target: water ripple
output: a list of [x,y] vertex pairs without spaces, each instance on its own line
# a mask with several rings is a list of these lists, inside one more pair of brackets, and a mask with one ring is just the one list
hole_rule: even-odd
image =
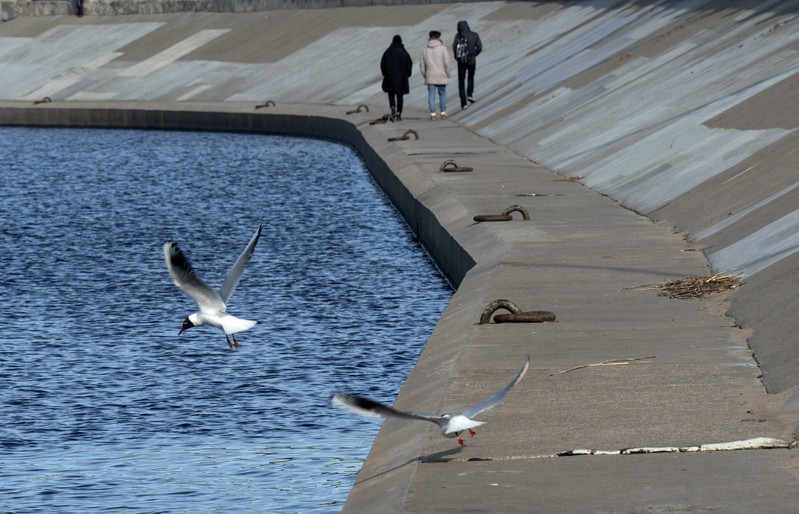
[[[352,149],[320,140],[212,133],[1,128],[0,153],[5,167],[0,187],[0,336],[0,510],[19,513],[84,512],[339,512],[380,424],[330,408],[327,398],[332,390],[362,391],[391,402],[452,293],[373,182]],[[260,323],[239,337],[242,349],[229,352],[222,333],[202,326],[177,337],[182,318],[195,309],[192,301],[175,288],[162,262],[161,243],[174,238],[189,255],[201,276],[217,285],[259,222],[265,223],[261,241],[231,304],[231,313]]]

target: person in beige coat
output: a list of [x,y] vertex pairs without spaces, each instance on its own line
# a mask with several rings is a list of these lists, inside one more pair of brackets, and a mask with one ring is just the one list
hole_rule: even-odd
[[436,105],[435,98],[438,93],[441,119],[447,119],[446,106],[446,86],[448,82],[451,70],[451,61],[448,50],[441,41],[441,33],[437,31],[430,31],[428,44],[423,50],[419,60],[419,67],[428,89],[428,104],[431,120],[436,120]]

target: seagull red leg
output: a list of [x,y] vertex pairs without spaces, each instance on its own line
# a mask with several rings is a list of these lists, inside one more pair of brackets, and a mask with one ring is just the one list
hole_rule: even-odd
[[470,428],[471,429],[468,429],[470,436],[473,437],[476,435],[476,432],[474,431]]
[[233,345],[230,340],[227,334],[224,335],[226,335],[226,339],[227,343],[228,344],[230,349],[233,349]]
[[236,339],[235,334],[232,334],[233,342],[236,349],[240,348],[240,346],[237,340]]

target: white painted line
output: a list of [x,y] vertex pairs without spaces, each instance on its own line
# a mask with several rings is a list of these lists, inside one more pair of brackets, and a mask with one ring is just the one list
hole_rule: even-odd
[[104,93],[81,91],[67,98],[67,100],[78,101],[105,101],[114,99],[116,97],[116,93]]
[[78,68],[74,69],[50,82],[22,98],[24,100],[37,100],[47,96],[53,96],[57,93],[77,83],[84,78],[85,75],[122,55],[122,53],[116,52],[103,55],[87,64]]
[[120,72],[118,76],[125,77],[143,77],[173,62],[222,35],[230,31],[228,29],[210,29],[200,31],[178,43],[149,58],[134,65]]
[[199,86],[185,94],[177,98],[176,101],[185,101],[190,99],[204,91],[209,90],[212,86],[207,84]]

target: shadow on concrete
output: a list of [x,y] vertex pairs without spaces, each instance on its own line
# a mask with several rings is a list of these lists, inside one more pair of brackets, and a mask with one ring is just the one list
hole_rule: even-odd
[[462,447],[458,446],[458,447],[443,451],[410,459],[398,465],[362,479],[361,480],[359,475],[356,485],[365,483],[379,478],[413,463],[439,463],[448,462],[449,459],[444,458],[460,453],[462,451]]

